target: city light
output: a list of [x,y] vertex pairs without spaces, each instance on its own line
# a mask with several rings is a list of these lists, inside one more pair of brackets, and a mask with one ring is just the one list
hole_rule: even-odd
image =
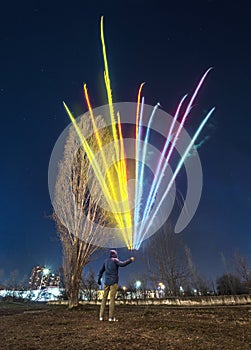
[[181,285],[179,289],[181,294],[184,294],[184,290],[182,286]]
[[42,274],[40,284],[40,288],[39,288],[40,290],[45,287],[46,284],[45,281],[46,278],[43,278],[49,276],[50,272],[50,269],[48,268],[43,268],[42,270]]
[[163,290],[165,289],[165,285],[161,282],[159,282],[159,287],[162,291]]
[[137,290],[138,289],[141,287],[141,280],[140,282],[139,280],[135,282],[135,286]]
[[45,276],[49,275],[50,271],[48,268],[44,268],[43,271],[43,276]]

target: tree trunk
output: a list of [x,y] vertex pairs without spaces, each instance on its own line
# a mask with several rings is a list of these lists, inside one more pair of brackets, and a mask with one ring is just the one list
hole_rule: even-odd
[[78,306],[79,302],[79,283],[80,285],[79,278],[76,276],[72,276],[71,284],[69,290],[68,296],[69,300],[69,309],[75,308]]

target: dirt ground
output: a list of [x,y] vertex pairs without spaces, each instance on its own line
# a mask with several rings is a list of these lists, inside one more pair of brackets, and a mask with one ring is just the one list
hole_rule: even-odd
[[116,311],[118,322],[98,321],[98,315],[99,307],[86,305],[71,311],[64,306],[29,304],[6,303],[0,302],[0,349],[22,350],[53,349],[95,350],[130,349],[161,349],[165,350],[172,349],[183,350],[190,349],[239,350],[251,349],[251,306],[199,308],[158,306],[117,306]]

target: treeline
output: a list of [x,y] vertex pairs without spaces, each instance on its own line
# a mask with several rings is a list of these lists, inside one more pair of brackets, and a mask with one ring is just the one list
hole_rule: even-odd
[[[142,256],[144,268],[144,272],[130,274],[124,286],[120,286],[118,292],[118,297],[122,299],[127,298],[163,298],[177,296],[230,295],[247,294],[251,294],[251,264],[247,257],[243,256],[236,251],[228,262],[222,253],[221,256],[224,273],[215,280],[211,280],[201,275],[193,261],[190,249],[184,244],[180,236],[174,233],[169,225],[165,224],[160,231],[151,237],[143,251]],[[85,267],[84,271],[81,276],[77,293],[81,299],[88,300],[97,300],[99,287],[97,283],[97,272],[91,268]],[[28,285],[29,279],[27,275],[21,276],[18,270],[14,270],[6,277],[2,268],[0,270],[0,289],[6,289],[12,291],[23,291],[28,289]],[[69,295],[63,267],[58,270],[61,283],[60,287],[66,290],[62,297],[69,300]]]
[[135,292],[137,289],[134,281],[138,280],[141,282],[140,287],[144,294],[150,289],[156,291],[156,295],[163,297],[174,296],[223,295],[228,295],[247,294],[251,293],[251,263],[247,257],[243,256],[237,251],[233,254],[232,258],[227,261],[223,254],[220,253],[224,272],[214,280],[203,276],[193,261],[191,252],[188,246],[184,244],[181,236],[174,233],[170,225],[165,224],[160,231],[150,238],[144,251],[144,260],[145,272],[140,274],[136,274],[127,281],[127,291]]
[[29,278],[27,274],[23,275],[24,276],[20,275],[20,270],[16,269],[12,271],[7,275],[5,273],[4,269],[0,269],[0,290],[6,289],[9,290],[17,290],[22,291],[27,290],[28,286]]

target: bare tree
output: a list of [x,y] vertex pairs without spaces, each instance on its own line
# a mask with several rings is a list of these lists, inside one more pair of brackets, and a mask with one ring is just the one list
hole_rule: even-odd
[[96,300],[97,298],[97,291],[99,286],[96,280],[96,274],[95,274],[93,269],[91,267],[82,277],[80,285],[80,289],[84,297],[89,301]]
[[240,255],[240,254],[237,250],[234,254],[234,268],[235,272],[240,279],[244,289],[247,293],[250,293],[251,291],[251,262],[249,262],[247,257]]
[[[237,250],[230,261],[230,263],[226,259],[222,252],[221,256],[224,268],[224,275],[217,279],[218,283],[217,283],[218,292],[224,290],[221,286],[225,283],[225,290],[230,294],[237,294],[250,293],[251,289],[251,264],[246,257],[241,255]],[[221,287],[219,289],[218,284]],[[228,280],[226,284],[227,278]]]
[[200,273],[197,269],[193,261],[190,248],[187,246],[185,246],[185,251],[187,259],[189,272],[189,278],[187,279],[187,283],[188,283],[185,287],[189,294],[190,294],[192,290],[195,291],[191,294],[195,295],[193,294],[207,295],[210,289],[210,284]]
[[156,284],[163,283],[165,286],[165,290],[166,294],[175,295],[175,296],[179,295],[180,290],[180,286],[187,282],[189,274],[187,259],[185,252],[185,248],[180,236],[174,233],[169,223],[165,223],[159,231],[153,236],[149,242],[149,245],[151,252],[147,252],[149,271]]
[[3,283],[4,270],[2,269],[0,269],[0,289],[4,289],[4,281]]
[[19,279],[18,281],[19,274],[19,270],[15,269],[16,270],[11,271],[8,278],[6,282],[6,285],[9,290],[18,290],[19,284]]
[[29,278],[27,274],[24,274],[22,278],[19,283],[19,287],[20,291],[24,291],[28,289],[28,286]]
[[135,283],[137,279],[138,278],[134,275],[136,274],[130,274],[129,278],[126,280],[126,284],[125,288],[126,286],[125,292],[130,295],[130,299],[134,299],[136,296],[136,288]]
[[[78,139],[74,128],[70,127],[69,132],[64,151],[64,155],[58,166],[58,175],[55,187],[54,200],[53,204],[54,210],[53,217],[56,222],[57,231],[62,244],[64,281],[69,302],[69,309],[78,306],[79,289],[82,271],[84,266],[89,262],[91,257],[98,248],[97,243],[102,243],[102,228],[108,219],[107,212],[100,207],[101,193],[100,189],[96,180],[91,180],[92,167],[86,154]],[[81,131],[91,130],[91,125],[90,118],[83,118],[82,116],[78,125]],[[95,136],[88,138],[88,143],[92,148],[94,152],[97,147]],[[109,140],[109,130],[104,128],[102,134],[102,140]],[[99,116],[96,121],[98,127],[105,125],[103,119]]]
[[240,280],[236,275],[229,273],[227,274],[225,274],[220,277],[217,278],[216,282],[217,286],[217,290],[218,294],[223,295],[230,295],[243,294],[244,292],[243,287]]

